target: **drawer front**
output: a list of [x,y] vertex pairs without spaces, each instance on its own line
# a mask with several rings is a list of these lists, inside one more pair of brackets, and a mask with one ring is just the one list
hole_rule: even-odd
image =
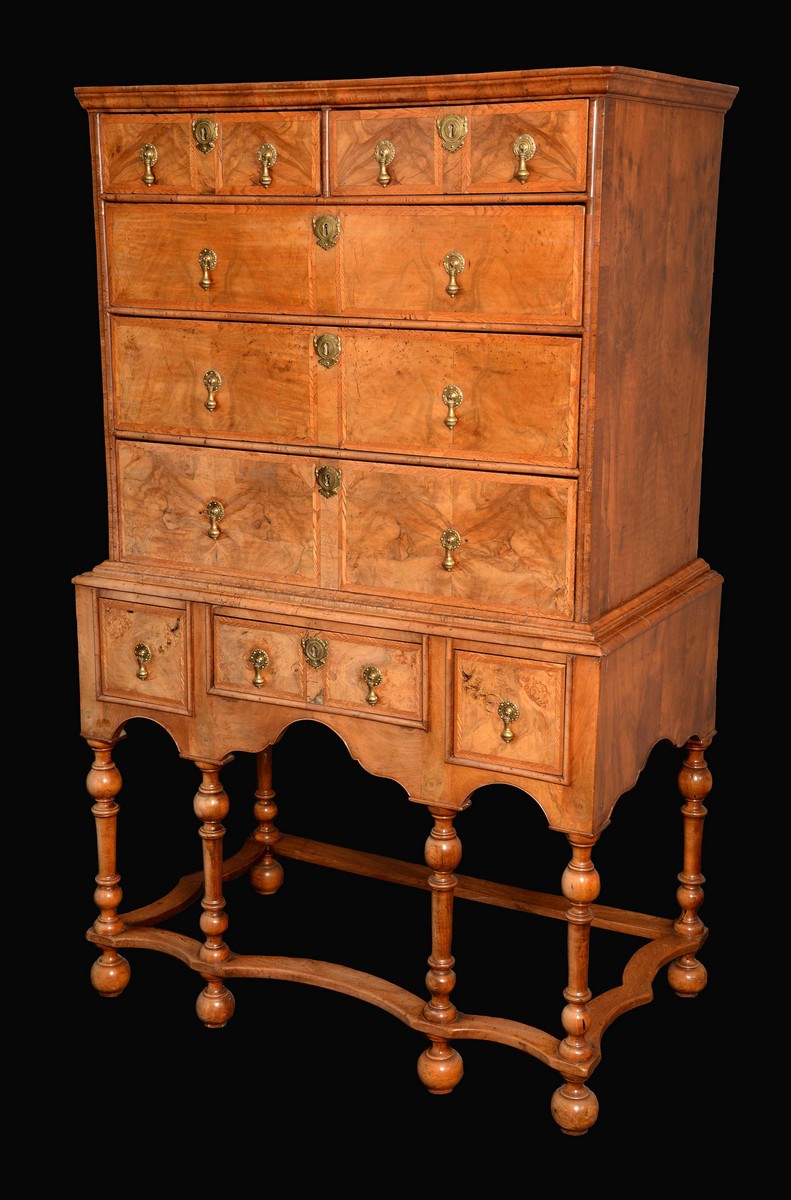
[[101,114],[100,133],[103,190],[108,193],[138,195],[199,195],[212,194],[316,196],[320,193],[320,119],[317,113],[210,114],[149,115]]
[[[313,313],[315,306],[315,256],[319,251],[312,233],[311,209],[286,205],[252,206],[177,204],[168,205],[108,203],[105,207],[108,248],[108,277],[110,306],[163,311],[257,313]],[[205,249],[216,255],[216,265],[205,272],[199,257]]]
[[[276,581],[343,589],[347,592],[487,606],[564,618],[571,615],[576,486],[573,480],[360,462],[328,464],[341,473],[336,492],[322,496],[315,473],[321,460],[275,454],[118,441],[117,448],[121,549],[124,560],[236,575],[248,582]],[[458,533],[458,546],[443,544],[449,531]]]
[[569,668],[565,658],[519,658],[456,648],[453,653],[452,668],[453,713],[451,753],[454,760],[478,766],[493,767],[530,775],[562,777],[564,769],[565,735]]
[[[341,232],[333,252],[337,253],[340,284],[340,312],[350,316],[370,314],[401,320],[536,324],[546,326],[577,325],[581,322],[584,209],[576,204],[502,207],[474,205],[440,206],[362,206],[345,208],[340,214]],[[449,271],[454,257],[462,267],[461,274]]]
[[541,191],[561,192],[582,191],[586,185],[586,161],[588,101],[582,100],[486,105],[462,105],[444,108],[332,111],[329,123],[331,193],[342,195],[411,194],[527,193]]
[[342,446],[357,451],[568,467],[576,466],[580,351],[578,339],[512,334],[448,333],[439,338],[432,332],[315,327],[114,316],[110,321],[115,429],[171,436],[213,437],[243,441]]
[[340,629],[295,627],[216,613],[213,622],[213,692],[265,703],[292,703],[382,719],[422,722],[424,717],[424,639],[382,636],[366,637]]
[[[276,580],[312,585],[318,583],[321,508],[317,505],[313,463],[294,456],[119,441],[117,445],[118,485],[121,517],[120,524],[122,555],[126,560],[238,575],[250,583]],[[212,503],[223,505],[212,522]]]
[[[581,322],[584,209],[579,205],[496,206],[363,206],[316,210],[286,205],[272,206],[106,204],[109,298],[112,306],[160,311],[300,314],[319,313],[411,320],[577,327]],[[321,247],[313,230],[312,217],[338,235]],[[199,260],[204,249],[215,256],[207,269]]]
[[97,600],[100,681],[99,686],[101,698],[130,701],[170,710],[187,711],[190,700],[191,659],[188,614],[184,606],[162,606],[99,596]]
[[228,438],[266,442],[315,444],[318,440],[317,361],[312,342],[313,331],[303,327],[222,322],[115,317],[111,319],[111,347],[115,423],[118,430],[166,435]]
[[[565,618],[572,612],[576,484],[571,480],[432,468],[421,469],[351,461],[344,465],[342,584],[349,591],[490,606]],[[440,539],[449,531],[458,533],[459,545],[449,550]]]
[[363,451],[468,459],[472,462],[509,462],[561,467],[576,466],[580,361],[580,342],[574,338],[488,333],[443,333],[412,331],[337,329],[341,347],[337,370],[341,395],[342,446]]

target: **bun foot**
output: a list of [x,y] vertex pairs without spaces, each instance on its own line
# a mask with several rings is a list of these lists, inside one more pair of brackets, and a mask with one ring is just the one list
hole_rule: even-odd
[[586,1133],[597,1120],[599,1107],[598,1100],[594,1093],[581,1082],[567,1082],[554,1093],[551,1103],[552,1116],[563,1132],[572,1136],[578,1136]]
[[693,955],[686,955],[675,960],[668,965],[667,976],[669,985],[680,998],[695,998],[707,985],[707,970]]
[[196,1012],[202,1023],[209,1028],[221,1028],[225,1026],[235,1010],[235,999],[232,993],[219,981],[209,982],[205,989],[201,992],[196,1002]]
[[252,887],[259,894],[264,895],[273,894],[278,891],[283,882],[284,874],[283,868],[279,861],[269,854],[251,868],[249,876]]
[[418,1059],[418,1077],[431,1094],[445,1094],[451,1092],[460,1081],[463,1075],[463,1061],[460,1054],[446,1042],[435,1042],[423,1052]]
[[128,961],[122,956],[113,951],[108,951],[95,961],[91,968],[90,978],[92,985],[100,996],[111,998],[118,996],[123,992],[129,982],[131,975],[131,969]]

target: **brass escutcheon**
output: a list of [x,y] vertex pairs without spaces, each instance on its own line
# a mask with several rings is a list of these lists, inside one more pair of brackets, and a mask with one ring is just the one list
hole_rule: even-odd
[[248,660],[254,669],[254,676],[252,682],[255,687],[260,688],[264,685],[264,681],[262,673],[269,665],[269,657],[266,651],[257,647],[251,653]]
[[210,522],[210,528],[208,534],[212,539],[216,540],[220,535],[219,523],[224,519],[224,508],[221,502],[217,500],[213,500],[208,503],[206,507],[206,513]]
[[313,346],[321,365],[327,368],[333,367],[337,364],[341,351],[341,340],[338,335],[326,333],[313,336]]
[[334,496],[338,492],[341,482],[341,471],[337,468],[327,465],[323,465],[315,468],[315,476],[320,494],[327,498]]
[[519,716],[519,709],[515,702],[508,701],[502,701],[498,706],[498,715],[503,722],[504,728],[501,734],[502,740],[509,744],[514,738],[514,734],[510,727],[512,722],[516,720]]
[[526,161],[533,157],[536,151],[536,143],[532,136],[528,134],[523,134],[513,142],[513,152],[518,160],[518,165],[516,170],[514,176],[521,184],[527,180],[529,173],[526,166]]
[[371,665],[367,665],[362,670],[362,677],[368,688],[368,694],[365,701],[372,706],[378,704],[379,698],[374,689],[382,683],[382,674],[379,669]]
[[148,672],[145,665],[150,662],[152,658],[152,653],[148,645],[144,643],[139,643],[134,648],[134,654],[138,663],[138,668],[136,675],[138,679],[143,680],[148,679]]
[[462,146],[468,131],[468,125],[467,118],[463,116],[448,114],[437,119],[436,124],[437,131],[444,148],[448,151],[453,153]]
[[272,178],[269,170],[277,162],[277,152],[274,146],[269,143],[265,143],[260,146],[257,157],[262,169],[259,181],[262,186],[267,187],[271,186]]
[[318,668],[326,663],[329,650],[328,642],[314,635],[308,635],[300,640],[304,656],[310,665],[315,668]]
[[195,118],[192,124],[193,135],[197,148],[201,153],[206,154],[214,149],[219,132],[219,125],[207,117]]
[[143,182],[149,187],[156,182],[155,177],[151,168],[157,162],[158,154],[155,146],[150,143],[145,143],[141,149],[140,153],[140,157],[144,163],[145,169],[143,177]]
[[393,160],[395,156],[395,148],[391,142],[387,140],[382,140],[377,143],[374,152],[374,156],[376,160],[380,165],[380,169],[377,181],[381,186],[385,187],[392,181],[387,168]]
[[208,393],[208,397],[205,402],[205,406],[211,413],[217,408],[217,402],[215,398],[215,393],[220,389],[222,382],[220,374],[216,370],[210,369],[204,374],[203,381]]
[[312,219],[313,230],[320,247],[326,250],[330,249],[336,244],[340,234],[340,221],[338,217],[331,215],[320,215]]
[[440,541],[446,552],[445,558],[442,563],[443,568],[448,571],[452,570],[456,564],[451,551],[457,550],[461,544],[461,536],[455,529],[449,528],[440,535]]

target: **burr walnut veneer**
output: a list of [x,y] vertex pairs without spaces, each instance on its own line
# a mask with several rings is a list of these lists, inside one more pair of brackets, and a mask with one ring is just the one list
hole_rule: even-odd
[[[721,138],[734,87],[624,68],[597,67],[478,75],[245,85],[77,87],[76,96],[91,118],[111,537],[108,559],[76,579],[83,733],[95,756],[88,780],[99,832],[93,984],[102,996],[120,995],[131,978],[125,949],[173,954],[198,976],[197,1018],[219,1028],[233,1016],[233,977],[290,980],[346,993],[381,1007],[416,1031],[419,1079],[431,1093],[449,1092],[461,1080],[464,1039],[495,1040],[540,1059],[559,1075],[551,1115],[566,1134],[587,1132],[599,1106],[587,1083],[600,1059],[602,1034],[617,1016],[648,1000],[660,969],[683,998],[704,988],[701,839],[710,775],[703,755],[714,733],[720,576],[696,555],[709,322]],[[222,884],[247,873],[262,905],[300,902],[287,886],[289,857],[428,890],[432,941],[424,996],[335,962],[237,953]],[[326,724],[371,775],[394,779],[426,813],[425,865],[290,836],[276,827],[271,757],[288,725],[305,719]],[[156,721],[195,768],[203,869],[145,908],[123,913],[115,854],[121,781],[113,750],[132,717]],[[558,980],[557,1032],[454,1006],[453,894],[567,921],[568,979]],[[665,739],[682,749],[677,909],[664,918],[600,906],[593,848],[655,745]],[[511,785],[571,847],[557,897],[463,876],[454,821],[484,784]],[[251,837],[224,855],[224,766],[233,754],[257,757]],[[593,997],[588,962],[592,924],[641,939],[619,986]],[[169,929],[167,920],[198,900],[194,939]]]

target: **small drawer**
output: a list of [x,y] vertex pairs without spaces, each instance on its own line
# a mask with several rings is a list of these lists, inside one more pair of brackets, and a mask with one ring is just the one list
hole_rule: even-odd
[[458,762],[544,778],[562,778],[564,771],[567,697],[569,693],[569,663],[565,656],[515,657],[455,647],[452,660],[453,717],[451,735],[451,760]]
[[335,111],[330,114],[329,132],[331,193],[339,195],[468,194],[556,192],[582,192],[586,186],[588,102],[584,100],[551,100],[542,102],[379,110]]
[[418,635],[367,637],[338,626],[298,627],[215,611],[213,621],[212,692],[264,703],[287,703],[405,723],[424,723],[424,639]]
[[282,113],[274,112],[255,114],[101,114],[100,131],[103,192],[124,195],[205,195],[220,194],[251,195],[263,198],[274,195],[317,196],[320,191],[320,118],[316,112]]
[[97,613],[99,652],[99,698],[129,701],[151,707],[183,712],[188,711],[191,697],[191,659],[188,609],[183,605],[154,605],[100,596],[97,601]]

